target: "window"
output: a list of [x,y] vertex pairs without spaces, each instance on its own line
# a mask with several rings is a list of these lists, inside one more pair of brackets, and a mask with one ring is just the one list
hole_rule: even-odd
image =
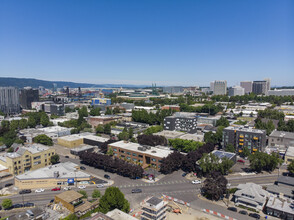
[[124,153],[126,152],[122,150],[119,152]]
[[132,158],[128,157],[126,158],[129,160]]
[[26,158],[30,156],[29,155],[25,155]]
[[114,153],[114,156],[117,156],[117,153]]
[[112,150],[115,152],[117,152],[117,149],[115,148]]
[[156,162],[156,159],[152,158],[152,161],[155,162]]
[[47,162],[47,159],[45,159],[45,162]]
[[138,160],[134,158],[133,161],[136,162]]
[[143,158],[143,155],[139,155],[140,158]]
[[139,160],[140,163],[143,163],[143,160]]
[[41,164],[41,161],[38,161],[34,162],[34,165],[38,165]]
[[20,162],[22,161],[18,161],[18,164],[22,163]]
[[32,159],[37,160],[41,158],[41,156],[37,156]]
[[137,154],[135,153],[131,154],[134,156],[137,156]]
[[131,153],[129,152],[127,152],[127,155],[131,155]]

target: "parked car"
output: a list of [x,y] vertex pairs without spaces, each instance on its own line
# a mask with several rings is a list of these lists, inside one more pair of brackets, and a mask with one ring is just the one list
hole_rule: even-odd
[[85,189],[87,187],[85,185],[81,185],[77,187],[80,189]]
[[109,179],[110,179],[110,176],[106,174],[105,173],[104,178]]
[[240,210],[239,213],[243,215],[248,215],[248,212],[244,210]]
[[65,156],[65,158],[69,158],[69,156]]
[[250,213],[249,216],[255,218],[256,219],[260,219],[260,215],[256,213]]
[[245,161],[241,159],[240,159],[236,161],[240,163],[245,163]]
[[183,172],[182,177],[184,177],[188,174],[186,173],[184,173]]
[[51,189],[51,191],[60,191],[62,189],[58,187],[54,187],[56,188]]
[[21,208],[25,206],[22,204],[15,204],[14,203],[13,208]]
[[71,187],[67,186],[68,187],[64,187],[64,191],[65,190],[68,191],[66,190],[71,190]]
[[132,191],[130,192],[135,193],[142,193],[142,189],[132,189]]
[[35,192],[38,193],[44,192],[44,189],[40,188],[41,189],[36,189]]
[[31,190],[29,189],[25,189],[23,190],[22,190],[18,193],[21,194],[26,194],[31,193]]
[[27,202],[29,203],[25,203],[24,206],[25,207],[34,207],[35,206],[34,203],[33,203]]
[[82,166],[80,166],[81,171],[82,170],[86,170],[86,167]]
[[104,186],[104,184],[97,184],[96,187],[99,188],[103,188]]
[[193,179],[192,184],[201,184],[201,181],[199,180],[194,180]]
[[5,184],[5,187],[8,187],[14,185],[12,183],[9,183]]
[[234,212],[237,212],[237,208],[233,207],[228,207],[227,209]]

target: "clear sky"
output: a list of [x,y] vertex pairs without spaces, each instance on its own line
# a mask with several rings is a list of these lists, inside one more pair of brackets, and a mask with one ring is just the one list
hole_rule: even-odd
[[236,85],[243,80],[260,80],[267,77],[272,79],[272,85],[294,85],[294,0],[288,0],[132,0],[24,0],[0,0],[0,76],[23,77],[50,80],[64,80],[77,82],[106,83],[150,84],[154,81],[158,85],[208,85],[211,80],[227,80],[229,85]]

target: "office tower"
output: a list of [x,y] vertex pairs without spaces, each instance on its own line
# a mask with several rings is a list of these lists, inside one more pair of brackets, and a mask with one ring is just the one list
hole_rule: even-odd
[[12,114],[19,113],[20,109],[19,100],[19,92],[18,88],[14,87],[0,87],[0,109],[3,113],[8,114]]
[[245,93],[245,89],[240,86],[236,86],[229,88],[228,93],[229,96],[238,96],[236,95],[243,96]]
[[32,108],[31,103],[34,102],[38,102],[39,100],[39,90],[37,89],[33,89],[30,87],[26,87],[20,91],[19,102],[20,100],[20,106],[24,109],[30,109]]
[[268,93],[266,92],[267,86],[267,81],[253,81],[252,92],[258,95],[264,94]]
[[69,96],[69,87],[66,87],[66,94],[68,98]]
[[81,87],[78,87],[78,96],[81,97],[82,96]]
[[213,87],[213,95],[226,95],[227,93],[227,81],[225,80],[216,80],[215,82],[214,80]]
[[265,78],[264,81],[266,81],[266,86],[265,95],[268,95],[268,92],[270,89],[271,84],[270,86],[271,83],[271,79],[269,78]]
[[214,82],[210,82],[210,91],[212,91],[213,93],[214,89]]
[[53,83],[53,87],[52,91],[53,93],[57,91],[57,84],[55,83]]
[[252,92],[252,83],[253,85],[252,81],[242,81],[241,83],[240,81],[240,86],[245,89],[245,94],[248,94]]

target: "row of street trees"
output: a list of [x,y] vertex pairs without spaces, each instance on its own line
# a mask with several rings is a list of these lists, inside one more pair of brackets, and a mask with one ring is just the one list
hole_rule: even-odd
[[168,143],[165,137],[163,136],[155,135],[149,134],[151,135],[142,134],[137,137],[138,143],[142,145],[155,146],[159,145],[164,146],[166,146]]
[[250,167],[252,170],[258,172],[258,173],[264,170],[264,171],[268,171],[270,172],[277,168],[278,166],[282,164],[283,160],[281,159],[280,158],[278,153],[273,153],[269,155],[269,154],[262,152],[256,152],[253,154],[249,155]]
[[178,138],[174,138],[176,139],[169,139],[169,143],[171,147],[179,151],[188,153],[189,152],[194,151],[201,147],[205,143],[191,140],[186,140]]
[[150,125],[158,125],[162,124],[165,117],[172,115],[173,111],[171,110],[159,110],[155,113],[150,112],[149,114],[145,109],[141,109],[143,110],[133,110],[132,113],[132,117],[133,121],[137,122],[146,123]]
[[138,165],[130,163],[121,159],[115,158],[110,157],[112,156],[100,154],[92,152],[85,152],[80,155],[80,160],[84,163],[90,166],[100,169],[102,169],[108,172],[116,173],[125,177],[128,177],[133,179],[138,178],[142,178],[144,171],[142,167]]

